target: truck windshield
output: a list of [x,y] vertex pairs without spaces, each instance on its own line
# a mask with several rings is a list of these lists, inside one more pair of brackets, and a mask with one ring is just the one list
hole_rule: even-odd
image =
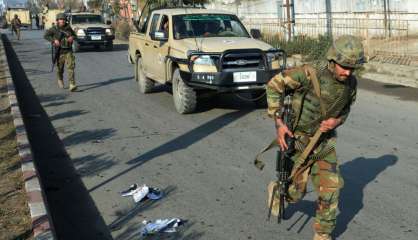
[[199,38],[204,37],[250,37],[248,33],[237,17],[233,15],[221,14],[190,14],[186,15],[181,15],[173,16],[173,33],[175,39],[191,38],[195,37]]
[[90,23],[102,23],[102,17],[99,15],[73,15],[72,18],[72,24]]

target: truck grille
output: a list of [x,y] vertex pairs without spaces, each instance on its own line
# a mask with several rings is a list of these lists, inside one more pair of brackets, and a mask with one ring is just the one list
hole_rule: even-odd
[[261,50],[256,50],[251,51],[247,50],[234,50],[225,52],[222,57],[221,63],[224,70],[227,69],[264,69],[265,64],[263,52],[259,51]]
[[86,33],[88,35],[104,35],[105,33],[105,29],[103,28],[87,28]]

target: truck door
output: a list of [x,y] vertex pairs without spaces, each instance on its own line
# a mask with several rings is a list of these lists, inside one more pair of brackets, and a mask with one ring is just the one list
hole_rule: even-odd
[[[156,78],[161,81],[165,82],[166,78],[166,69],[167,69],[165,65],[169,47],[168,41],[163,42],[157,41],[153,41],[153,48],[155,51],[153,57],[154,55],[154,62],[153,67],[156,69],[154,70],[157,74]],[[161,32],[165,32],[169,39],[169,35],[171,31],[170,23],[171,23],[168,16],[167,15],[163,15],[160,20],[159,27],[157,31]]]
[[146,35],[145,39],[144,50],[142,58],[143,67],[145,72],[147,76],[155,80],[156,80],[157,74],[156,68],[153,66],[155,63],[155,57],[154,55],[156,51],[154,42],[156,42],[151,39],[151,33],[155,32],[157,29],[160,16],[160,14],[153,14],[152,17],[151,22],[148,33]]

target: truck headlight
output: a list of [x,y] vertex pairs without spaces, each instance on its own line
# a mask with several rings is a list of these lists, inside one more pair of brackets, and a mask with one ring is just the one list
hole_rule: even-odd
[[77,37],[85,37],[86,35],[85,31],[83,30],[85,29],[78,29],[76,32]]
[[114,34],[113,33],[112,29],[108,28],[106,28],[105,31],[106,35],[110,36]]
[[217,70],[216,65],[212,56],[208,55],[195,55],[190,58],[193,63],[193,71],[196,72],[217,72]]
[[270,52],[268,53],[267,54],[267,58],[269,66],[271,70],[276,70],[280,68],[280,53],[278,52]]

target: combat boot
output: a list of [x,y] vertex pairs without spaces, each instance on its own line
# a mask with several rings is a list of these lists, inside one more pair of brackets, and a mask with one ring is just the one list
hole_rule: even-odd
[[319,234],[321,233],[315,233],[314,238],[313,236],[313,240],[332,240],[331,236],[328,234],[323,234],[325,233]]
[[62,89],[64,88],[64,84],[63,80],[60,80],[59,78],[58,83],[58,87]]
[[76,90],[77,90],[77,85],[73,83],[70,83],[69,88],[70,91],[72,92]]

